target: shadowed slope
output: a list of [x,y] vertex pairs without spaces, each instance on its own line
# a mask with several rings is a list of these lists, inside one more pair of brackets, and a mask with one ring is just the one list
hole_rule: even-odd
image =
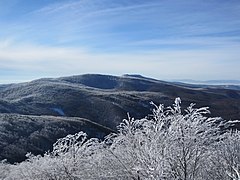
[[113,131],[112,130],[96,123],[90,121],[86,119],[78,118],[46,116],[33,116],[29,115],[9,114],[0,114],[0,159],[6,159],[10,162],[19,162],[24,160],[27,152],[31,152],[35,154],[42,154],[47,151],[51,149],[53,144],[57,139],[65,136],[72,133],[76,133],[80,131],[84,131],[91,137],[95,137],[102,138],[106,135]]

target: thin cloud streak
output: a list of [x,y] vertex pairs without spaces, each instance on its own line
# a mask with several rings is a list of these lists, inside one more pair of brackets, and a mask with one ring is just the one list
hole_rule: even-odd
[[172,38],[164,39],[151,39],[140,41],[132,42],[128,45],[143,45],[141,46],[148,45],[187,45],[189,48],[191,45],[208,46],[220,47],[239,46],[240,44],[240,38],[232,37],[192,37],[194,38],[188,37],[187,39],[187,37],[183,39],[170,39]]

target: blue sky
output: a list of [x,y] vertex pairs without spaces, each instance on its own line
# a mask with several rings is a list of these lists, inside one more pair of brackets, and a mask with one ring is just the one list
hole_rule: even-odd
[[240,79],[240,58],[239,54],[240,48],[240,0],[234,0],[119,0],[0,0],[0,83],[21,82],[43,77],[54,77],[88,73],[95,73],[121,75],[126,73],[139,74],[160,79],[193,79],[198,80],[221,79]]

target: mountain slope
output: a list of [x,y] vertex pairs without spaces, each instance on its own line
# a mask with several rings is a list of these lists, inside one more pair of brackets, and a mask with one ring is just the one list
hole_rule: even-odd
[[112,130],[98,124],[82,118],[74,118],[51,116],[34,116],[30,115],[8,114],[0,114],[0,159],[6,159],[10,162],[19,162],[24,160],[27,152],[31,152],[34,154],[42,154],[52,148],[52,144],[59,138],[63,137],[69,134],[73,134],[82,131],[86,132],[90,137],[95,137],[102,138],[106,135],[113,131]]
[[26,83],[8,85],[0,89],[0,112],[16,113],[20,114],[39,115],[60,115],[86,118],[111,128],[115,128],[128,112],[133,116],[137,118],[143,117],[149,114],[151,107],[149,103],[151,101],[168,105],[177,97],[181,97],[183,101],[183,107],[193,102],[200,106],[209,106],[213,116],[220,116],[226,119],[238,119],[240,116],[240,91],[214,86],[209,86],[203,87],[165,82],[147,78],[135,76],[120,76],[122,77],[89,74],[87,75],[74,76],[55,79],[41,79]]
[[236,90],[228,89],[216,86],[196,86],[172,83],[141,77],[123,76],[119,77],[113,76],[87,74],[78,76],[66,77],[55,79],[41,79],[26,83],[8,85],[0,89],[0,112],[39,115],[57,115],[74,116],[86,118],[107,126],[113,128],[125,117],[127,112],[136,117],[143,117],[148,115],[150,107],[149,102],[152,101],[169,105],[177,97],[181,97],[186,106],[191,102],[197,103],[198,106],[210,106],[212,112],[214,116],[221,116],[227,119],[238,119],[240,116],[240,91]]

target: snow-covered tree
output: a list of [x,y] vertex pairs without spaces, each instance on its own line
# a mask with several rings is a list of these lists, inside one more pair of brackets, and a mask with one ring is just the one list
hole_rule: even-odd
[[240,132],[238,131],[229,131],[221,136],[221,139],[220,139],[214,143],[211,147],[211,152],[209,155],[207,163],[208,163],[208,168],[206,168],[206,170],[205,174],[208,180],[209,179],[215,180],[220,179],[239,180],[240,178]]

